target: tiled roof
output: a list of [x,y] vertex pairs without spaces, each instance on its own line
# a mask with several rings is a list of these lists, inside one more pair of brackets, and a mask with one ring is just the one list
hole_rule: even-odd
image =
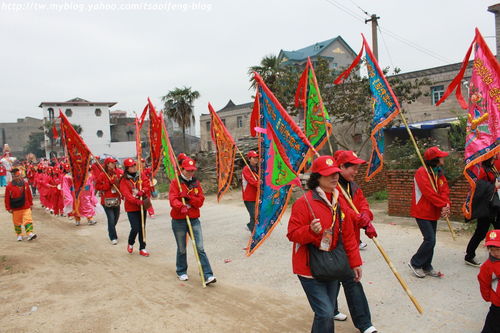
[[351,53],[356,54],[349,45],[345,42],[341,36],[336,36],[338,37],[333,38],[320,42],[314,44],[295,51],[290,51],[280,50],[280,57],[285,58],[292,61],[302,61],[307,59],[307,57],[314,57],[318,55],[332,43],[337,40],[344,44]]

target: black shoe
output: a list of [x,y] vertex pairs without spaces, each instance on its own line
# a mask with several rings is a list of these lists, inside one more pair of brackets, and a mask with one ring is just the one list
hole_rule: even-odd
[[475,258],[470,259],[466,258],[465,259],[464,258],[465,262],[465,263],[471,266],[478,267],[480,267],[481,263],[475,260]]

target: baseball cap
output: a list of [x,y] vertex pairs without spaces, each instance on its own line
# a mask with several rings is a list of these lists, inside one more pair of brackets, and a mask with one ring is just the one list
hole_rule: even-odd
[[118,161],[115,158],[111,157],[107,157],[104,161],[104,163],[105,165],[111,163],[115,163]]
[[448,153],[440,150],[439,147],[435,146],[428,148],[424,153],[424,160],[430,161],[436,158],[443,157],[445,157],[449,155]]
[[248,158],[257,157],[259,157],[258,153],[256,151],[252,150],[248,152],[247,155]]
[[123,163],[124,167],[128,167],[135,166],[136,164],[135,160],[131,158],[126,158],[128,159],[125,159]]
[[500,247],[500,230],[496,229],[498,230],[492,230],[487,234],[485,244],[487,246],[491,246]]
[[195,162],[195,161],[188,157],[182,161],[182,163],[181,167],[186,170],[189,171],[197,170],[197,168]]
[[337,167],[335,165],[333,157],[328,155],[324,155],[319,157],[313,161],[312,170],[310,170],[314,173],[318,173],[323,176],[328,176],[332,174],[340,172],[341,170]]
[[352,151],[341,151],[336,158],[336,165],[338,166],[343,165],[348,163],[353,164],[362,164],[366,163],[366,161],[362,159],[361,159]]

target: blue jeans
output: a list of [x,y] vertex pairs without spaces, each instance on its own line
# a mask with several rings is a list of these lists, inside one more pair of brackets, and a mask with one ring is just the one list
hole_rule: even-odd
[[[127,212],[127,213],[131,228],[130,234],[129,235],[128,244],[134,245],[136,237],[138,236],[140,246],[140,250],[145,249],[146,247],[146,243],[143,237],[143,232],[141,220],[141,211],[135,211],[133,212]],[[146,228],[146,221],[147,213],[144,209],[143,213],[144,221],[144,228]]]
[[434,252],[434,248],[436,243],[436,237],[437,221],[425,220],[416,218],[417,223],[421,232],[423,236],[423,241],[415,254],[411,259],[411,265],[416,268],[421,268],[425,270],[433,270],[432,261]]
[[311,278],[307,278],[300,276],[298,276],[307,297],[310,305],[314,313],[314,318],[312,326],[311,333],[330,333],[334,332],[334,315],[338,286],[338,281],[321,281]]
[[244,201],[244,203],[248,211],[250,218],[250,220],[248,224],[247,223],[247,228],[251,231],[249,232],[253,232],[254,227],[255,223],[255,201]]
[[105,211],[107,217],[108,227],[108,231],[109,239],[112,240],[118,239],[116,231],[116,227],[120,214],[120,206],[116,207],[104,207],[104,211]]
[[0,187],[5,187],[7,184],[6,180],[6,176],[0,176]]
[[[363,332],[368,328],[372,326],[371,320],[371,316],[367,299],[362,286],[361,282],[355,282],[354,279],[345,280],[345,281],[338,282],[337,298],[340,290],[340,283],[342,283],[349,310],[354,326],[362,332]],[[335,314],[339,313],[338,308],[338,302],[335,307]]]
[[[186,237],[189,233],[188,225],[185,219],[172,219],[172,228],[177,244],[176,267],[177,275],[187,274],[188,264],[187,264],[186,241]],[[207,256],[204,250],[202,232],[200,220],[197,218],[190,219],[193,232],[195,238],[197,251],[199,256],[205,279],[213,275],[213,273]]]

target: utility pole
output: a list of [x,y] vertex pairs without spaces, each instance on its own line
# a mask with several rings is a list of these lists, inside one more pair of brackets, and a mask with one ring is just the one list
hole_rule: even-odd
[[378,47],[377,30],[378,22],[377,20],[381,18],[376,15],[377,14],[372,14],[370,19],[365,19],[365,24],[369,22],[372,22],[372,47],[373,53],[377,61],[378,61]]

